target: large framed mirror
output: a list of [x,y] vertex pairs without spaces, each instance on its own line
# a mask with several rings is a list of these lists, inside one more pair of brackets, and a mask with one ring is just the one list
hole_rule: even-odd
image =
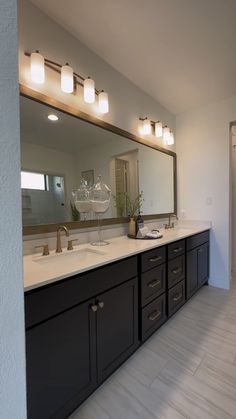
[[[119,197],[129,196],[132,201],[142,192],[142,215],[147,219],[162,218],[175,213],[177,208],[176,195],[176,153],[147,143],[144,140],[92,116],[88,115],[23,86],[20,86],[21,160],[22,215],[23,219],[23,235],[34,234],[56,231],[58,225],[62,223],[72,229],[87,227],[96,225],[95,215],[90,211],[86,215],[78,211],[74,204],[72,192],[79,188],[82,178],[90,188],[100,174],[111,190],[112,197],[109,208],[103,217],[102,224],[114,224],[128,222],[128,215],[126,205],[119,203]],[[49,115],[54,115],[54,120],[49,119]]]

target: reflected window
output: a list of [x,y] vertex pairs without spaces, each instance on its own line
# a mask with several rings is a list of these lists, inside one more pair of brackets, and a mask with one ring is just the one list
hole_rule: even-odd
[[22,171],[21,174],[21,188],[24,189],[47,191],[48,190],[48,186],[47,175],[39,173],[30,172]]

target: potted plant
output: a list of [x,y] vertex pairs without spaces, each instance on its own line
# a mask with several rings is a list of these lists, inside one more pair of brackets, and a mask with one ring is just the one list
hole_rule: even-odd
[[117,195],[113,195],[113,197],[117,211],[120,216],[124,216],[127,215],[129,216],[128,235],[132,237],[136,237],[136,218],[139,214],[141,212],[141,208],[143,200],[143,190],[135,199],[131,199],[130,195],[128,193],[124,192],[118,193]]

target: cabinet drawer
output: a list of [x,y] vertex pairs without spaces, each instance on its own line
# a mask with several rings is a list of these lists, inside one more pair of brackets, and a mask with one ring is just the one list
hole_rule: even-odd
[[187,239],[187,250],[190,250],[201,245],[202,244],[208,241],[209,241],[209,231],[206,231],[195,235],[188,238]]
[[182,255],[168,262],[168,288],[170,288],[185,278],[185,255]]
[[163,246],[144,253],[141,256],[141,266],[142,272],[144,272],[148,270],[165,262],[166,258],[166,250],[165,246]]
[[141,296],[142,306],[144,306],[154,299],[155,298],[162,294],[166,289],[166,273],[165,264],[163,264],[159,266],[152,269],[141,275]]
[[181,282],[172,288],[168,291],[168,315],[169,317],[173,314],[184,304],[185,300],[185,281],[183,281]]
[[30,327],[47,319],[61,312],[108,290],[128,280],[137,276],[137,257],[134,256],[89,272],[81,274],[35,290],[29,292],[25,294],[25,310],[26,328]]
[[166,314],[166,305],[165,301],[166,297],[166,294],[163,294],[163,295],[159,297],[145,307],[142,311],[142,341],[146,340],[152,333],[156,330],[165,322],[167,317]]
[[168,260],[172,259],[182,254],[184,254],[185,250],[185,240],[180,240],[168,245]]

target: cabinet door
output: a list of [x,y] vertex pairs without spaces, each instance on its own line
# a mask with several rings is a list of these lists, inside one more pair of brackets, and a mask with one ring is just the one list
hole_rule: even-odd
[[188,300],[197,290],[198,288],[198,255],[197,250],[199,249],[194,249],[188,252],[187,253],[187,264],[186,285],[186,295]]
[[95,387],[96,380],[95,353],[96,355],[94,338],[95,334],[95,324],[96,314],[91,309],[92,301],[90,301],[75,307],[28,330],[26,335],[27,390],[28,419],[50,419],[54,418],[59,419],[64,418],[90,394]]
[[137,296],[138,288],[137,277],[105,293],[98,296],[96,303],[98,305],[97,318],[97,364],[98,378],[99,384],[108,376],[135,350],[138,345],[138,315]]
[[209,243],[205,243],[205,244],[200,246],[197,250],[198,254],[198,288],[199,288],[207,281],[209,274]]

